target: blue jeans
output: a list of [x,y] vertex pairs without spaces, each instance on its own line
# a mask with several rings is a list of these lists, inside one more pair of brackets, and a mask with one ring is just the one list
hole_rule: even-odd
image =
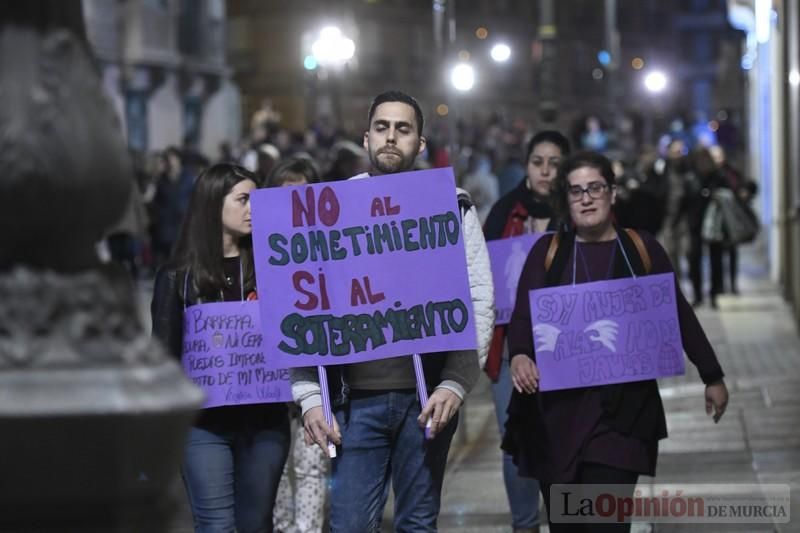
[[[539,497],[540,489],[538,480],[531,478],[520,477],[512,458],[509,454],[503,452],[503,474],[507,495],[512,516],[512,528],[531,528],[539,524]],[[504,433],[507,419],[507,408],[509,404],[513,387],[508,359],[504,359],[497,382],[492,384],[492,392],[501,438]]]
[[273,531],[272,515],[277,489],[290,446],[290,435],[287,419],[285,427],[255,431],[248,434],[236,431],[226,432],[217,432],[197,427],[191,427],[186,446],[182,474],[193,516],[195,531],[199,533],[231,533],[235,530],[239,533],[264,533]]
[[331,514],[330,520],[332,533],[371,533],[379,530],[384,507],[388,497],[390,478],[395,495],[394,526],[396,532],[436,532],[445,467],[450,444],[457,425],[457,414],[432,441],[427,441],[417,421],[421,409],[414,389],[389,391],[355,391],[349,403],[335,412],[342,434],[342,443],[338,456],[332,463]]

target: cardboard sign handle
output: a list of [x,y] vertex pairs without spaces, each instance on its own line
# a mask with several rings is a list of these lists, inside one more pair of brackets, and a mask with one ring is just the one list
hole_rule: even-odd
[[[415,373],[417,385],[417,389],[420,402],[421,409],[424,409],[428,401],[428,397],[426,383],[420,355],[416,353],[412,356]],[[426,422],[425,433],[426,438],[429,439],[432,422],[429,417]]]
[[[327,377],[327,373],[324,366],[318,366],[318,374],[321,391],[322,406],[323,412],[326,422],[330,428],[333,428],[333,416],[331,407],[328,382]],[[327,444],[329,458],[334,458],[337,456],[337,452],[335,444],[329,440]]]

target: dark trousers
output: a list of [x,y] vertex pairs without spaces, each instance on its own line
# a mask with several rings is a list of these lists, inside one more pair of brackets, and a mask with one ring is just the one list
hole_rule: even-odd
[[702,265],[703,243],[700,233],[696,231],[691,231],[690,236],[689,249],[688,253],[689,275],[693,290],[694,302],[700,302],[703,300],[703,278]]
[[710,263],[711,277],[711,289],[710,293],[713,298],[724,292],[723,281],[723,254],[726,249],[724,245],[719,243],[708,243]]
[[[688,256],[689,270],[689,276],[692,284],[694,301],[700,303],[703,299],[703,271],[702,267],[703,257],[703,241],[699,234],[693,233],[690,237],[690,243]],[[710,294],[713,300],[718,295],[724,293],[723,268],[723,255],[727,248],[722,243],[709,243],[708,247],[711,281]],[[733,248],[731,259],[731,274],[732,286],[734,286],[736,266],[735,248]]]
[[[575,479],[568,483],[573,484],[605,484],[622,485],[617,489],[629,496],[633,495],[638,477],[637,473],[595,463],[583,463],[578,469]],[[550,520],[550,489],[553,484],[541,482],[542,493],[548,514],[549,525],[551,533],[624,533],[630,531],[630,523],[619,524],[615,523],[555,523]]]
[[738,292],[737,280],[738,274],[738,249],[736,245],[732,245],[728,248],[729,262],[729,271],[730,289],[733,294]]

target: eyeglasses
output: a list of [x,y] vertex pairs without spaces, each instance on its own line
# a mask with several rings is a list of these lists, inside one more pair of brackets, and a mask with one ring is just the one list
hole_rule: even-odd
[[595,181],[590,183],[584,188],[578,185],[573,185],[568,188],[568,197],[571,202],[580,202],[583,198],[583,194],[587,193],[591,199],[600,199],[605,192],[609,187],[608,183]]

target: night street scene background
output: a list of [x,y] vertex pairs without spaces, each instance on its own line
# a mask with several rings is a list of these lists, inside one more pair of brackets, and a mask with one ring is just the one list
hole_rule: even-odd
[[[658,379],[669,435],[659,446],[656,476],[638,475],[636,494],[659,494],[660,488],[706,485],[710,493],[752,497],[753,487],[785,489],[788,516],[762,520],[633,521],[633,532],[800,532],[800,252],[800,1],[790,0],[262,0],[36,0],[26,9],[8,2],[0,12],[0,180],[3,239],[0,257],[0,405],[0,434],[15,435],[0,451],[13,467],[0,500],[0,531],[156,531],[184,533],[195,530],[182,467],[184,442],[202,398],[150,333],[157,272],[173,259],[199,175],[219,162],[244,167],[258,189],[314,181],[335,183],[374,170],[365,142],[370,104],[377,94],[394,89],[416,97],[424,116],[425,149],[416,158],[412,170],[452,168],[456,186],[468,192],[482,226],[500,199],[525,187],[533,160],[525,150],[535,133],[550,129],[562,133],[574,151],[600,152],[611,161],[616,181],[615,221],[652,235],[667,249],[679,283],[723,367],[731,403],[717,425],[706,414],[700,373],[689,363],[685,375]],[[550,532],[542,499],[535,523],[522,523],[504,478],[502,406],[498,407],[492,379],[483,373],[464,401],[447,460],[437,528],[444,532]],[[317,459],[318,473],[301,472],[302,416],[291,407],[291,447],[283,490],[299,490],[306,476],[314,476],[321,523],[304,525],[301,496],[278,492],[274,531],[307,532],[329,530],[330,461]],[[717,188],[729,189],[754,231],[740,242],[710,242],[706,209]],[[378,527],[396,531],[392,491]],[[676,181],[708,175],[702,186],[675,188]],[[278,174],[297,161],[303,169],[284,181]],[[237,270],[243,301],[248,272]],[[699,216],[682,206],[703,203]]]

